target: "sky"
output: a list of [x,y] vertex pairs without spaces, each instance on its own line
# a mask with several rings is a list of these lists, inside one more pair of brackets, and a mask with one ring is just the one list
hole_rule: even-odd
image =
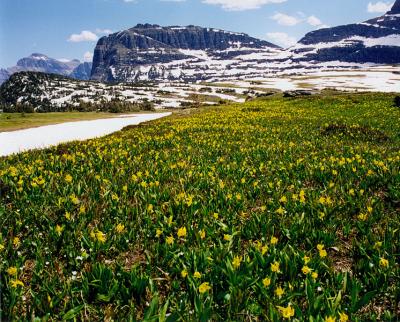
[[97,40],[104,35],[133,27],[139,23],[150,23],[164,26],[173,25],[196,25],[246,33],[254,37],[267,40],[283,47],[288,47],[303,37],[307,32],[325,27],[364,21],[382,14],[391,7],[394,1],[338,0],[331,1],[325,0],[0,0],[0,67],[9,67],[15,65],[18,59],[28,56],[32,53],[41,53],[57,59],[78,59],[82,61],[91,61],[93,51]]

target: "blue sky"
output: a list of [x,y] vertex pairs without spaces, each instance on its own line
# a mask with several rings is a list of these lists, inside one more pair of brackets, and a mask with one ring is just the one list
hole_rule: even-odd
[[331,1],[325,0],[33,0],[0,0],[0,67],[8,67],[14,65],[19,58],[27,56],[34,52],[42,53],[54,58],[89,60],[95,46],[97,38],[110,32],[114,32],[132,27],[138,23],[151,23],[163,25],[197,25],[247,33],[255,37],[268,40],[282,46],[288,46],[308,32],[326,26],[332,26],[361,21],[377,16],[389,8],[393,1],[340,0]]

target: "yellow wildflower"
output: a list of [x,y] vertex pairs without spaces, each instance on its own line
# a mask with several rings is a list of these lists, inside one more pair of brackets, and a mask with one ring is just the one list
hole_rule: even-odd
[[262,280],[264,287],[266,287],[270,286],[271,282],[271,279],[268,277],[267,277]]
[[294,316],[295,312],[293,307],[290,306],[290,303],[287,307],[283,307],[279,306],[277,307],[278,309],[281,313],[283,318],[285,319],[289,319]]
[[232,236],[228,234],[225,234],[224,236],[224,240],[227,241],[231,241],[232,240]]
[[116,229],[115,227],[116,232],[120,234],[124,232],[125,228],[125,226],[123,224],[119,223],[116,227]]
[[287,197],[286,196],[282,196],[279,200],[279,202],[284,203],[288,202],[287,201]]
[[389,261],[386,259],[382,257],[381,259],[380,257],[379,265],[384,268],[387,268],[389,265]]
[[268,250],[268,246],[266,245],[265,245],[261,247],[261,254],[264,255]]
[[178,238],[181,238],[186,237],[187,233],[186,227],[181,227],[180,229],[179,227],[177,234]]
[[78,198],[74,195],[74,194],[70,196],[70,198],[71,202],[75,205],[78,205],[80,202]]
[[232,265],[234,269],[238,269],[239,268],[241,264],[242,258],[238,256],[235,256],[232,262]]
[[185,269],[181,271],[181,274],[182,278],[186,278],[188,274],[187,270]]
[[276,261],[273,263],[271,263],[271,271],[274,272],[279,272],[280,267],[280,263]]
[[55,230],[58,235],[60,236],[64,229],[62,226],[58,225],[57,224]]
[[312,274],[311,275],[314,280],[318,278],[318,273],[316,272],[312,272]]
[[278,298],[281,298],[285,292],[284,291],[280,286],[275,289],[275,293]]
[[106,240],[106,236],[103,232],[99,231],[98,230],[95,234],[95,236],[98,242],[99,241],[100,243],[104,243]]
[[17,268],[15,267],[10,267],[7,269],[7,273],[10,275],[16,275],[17,273]]
[[272,244],[270,245],[276,245],[278,242],[278,238],[273,236],[271,239],[270,243]]
[[168,245],[172,245],[174,242],[174,237],[172,236],[170,236],[166,238],[166,242]]
[[200,272],[196,271],[193,276],[194,276],[194,278],[200,279],[202,275],[201,274]]
[[18,237],[14,237],[13,239],[13,243],[14,247],[19,247],[21,243],[20,240],[20,238]]
[[335,317],[329,316],[325,318],[324,321],[327,322],[336,322],[336,321]]
[[21,281],[17,279],[11,281],[11,285],[13,288],[17,288],[19,286],[24,287],[24,283]]
[[310,262],[311,258],[310,257],[305,255],[303,258],[304,263],[307,264]]
[[208,282],[204,282],[206,283],[202,283],[199,287],[199,292],[202,294],[210,290],[211,290],[211,288]]
[[326,257],[327,256],[327,252],[324,247],[325,247],[324,245],[320,244],[319,245],[318,243],[317,248],[319,252],[319,256],[322,258]]
[[285,209],[281,207],[279,208],[275,211],[277,214],[281,215],[285,214]]
[[64,179],[66,179],[64,180],[68,183],[71,183],[73,179],[71,175],[69,174],[67,174]]
[[162,230],[158,229],[156,231],[156,237],[159,238],[162,234],[163,233]]
[[361,213],[358,215],[358,219],[361,221],[366,221],[368,217],[369,216],[365,213]]
[[311,274],[312,269],[311,269],[307,266],[303,266],[302,270],[303,274],[308,275],[310,272]]
[[340,317],[339,321],[341,322],[345,322],[349,321],[349,318],[347,314],[343,312],[341,312],[343,313],[339,312],[339,319]]
[[201,239],[205,239],[206,236],[206,232],[203,230],[202,229],[199,233]]

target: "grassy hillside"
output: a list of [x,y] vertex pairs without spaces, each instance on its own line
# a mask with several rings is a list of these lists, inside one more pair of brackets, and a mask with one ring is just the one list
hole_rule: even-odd
[[400,109],[392,107],[393,96],[385,94],[343,94],[343,95],[289,99],[276,98],[196,111],[188,115],[178,115],[129,129],[108,137],[0,159],[0,239],[1,303],[3,319],[29,319],[33,316],[51,319],[106,320],[186,321],[247,321],[254,320],[345,321],[396,320],[400,315],[399,257],[400,253]]

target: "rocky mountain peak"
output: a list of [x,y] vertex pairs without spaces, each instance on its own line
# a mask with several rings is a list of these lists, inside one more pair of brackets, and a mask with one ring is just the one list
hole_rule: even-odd
[[400,0],[396,0],[396,1],[393,6],[391,10],[391,11],[388,12],[388,14],[400,14]]
[[138,24],[134,27],[132,28],[135,29],[145,29],[160,28],[160,26],[156,24],[152,24],[147,23],[143,24]]

